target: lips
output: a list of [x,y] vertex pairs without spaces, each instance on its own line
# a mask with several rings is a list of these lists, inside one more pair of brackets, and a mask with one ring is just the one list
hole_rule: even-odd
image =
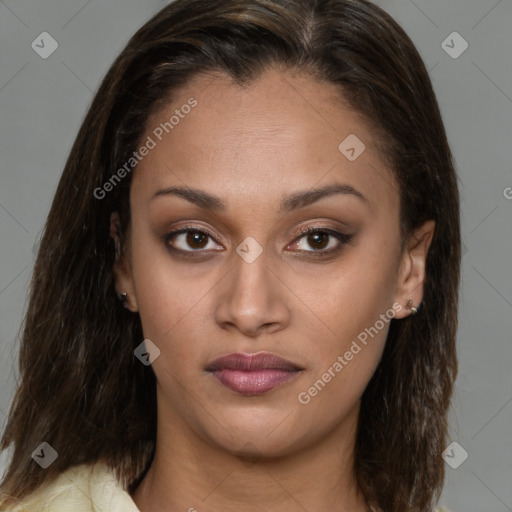
[[244,396],[254,396],[263,394],[287,382],[304,369],[289,361],[269,352],[260,352],[255,354],[235,353],[224,356],[214,360],[206,367],[206,371],[210,372],[221,384],[235,392]]

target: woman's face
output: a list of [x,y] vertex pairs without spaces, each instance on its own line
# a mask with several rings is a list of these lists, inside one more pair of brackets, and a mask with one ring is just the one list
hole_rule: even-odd
[[[140,145],[147,145],[134,172],[130,198],[132,220],[128,232],[128,259],[115,266],[117,291],[129,293],[127,306],[140,314],[144,334],[161,352],[151,364],[156,375],[159,425],[183,439],[198,439],[235,453],[282,455],[311,446],[333,432],[349,436],[355,433],[360,399],[381,358],[391,318],[407,316],[406,301],[421,302],[423,266],[430,236],[417,235],[423,242],[400,252],[398,185],[376,151],[376,140],[361,118],[343,104],[334,86],[270,69],[250,86],[241,88],[222,75],[198,76],[175,94],[171,103],[150,118]],[[250,354],[267,352],[292,364],[265,357],[251,359]],[[230,354],[249,355],[228,357],[216,365],[213,361]]]

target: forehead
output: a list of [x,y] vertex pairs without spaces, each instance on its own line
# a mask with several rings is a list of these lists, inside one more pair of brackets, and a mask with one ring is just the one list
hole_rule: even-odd
[[393,208],[398,199],[397,187],[392,174],[385,166],[377,150],[377,143],[363,118],[345,102],[337,86],[316,80],[307,75],[270,69],[248,85],[236,85],[229,77],[220,74],[198,75],[173,94],[172,100],[164,105],[148,119],[142,142],[151,138],[153,147],[137,166],[134,178],[138,196],[149,196],[159,189],[174,185],[206,188],[214,194],[226,198],[227,203],[250,192],[255,197],[279,199],[292,188],[303,188],[335,181],[348,184],[360,190],[367,197]]

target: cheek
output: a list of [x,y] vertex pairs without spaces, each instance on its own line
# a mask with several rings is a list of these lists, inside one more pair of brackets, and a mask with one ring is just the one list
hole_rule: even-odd
[[[331,284],[323,293],[330,297],[318,303],[318,312],[322,312],[322,322],[314,322],[324,327],[315,334],[311,330],[307,344],[308,359],[311,363],[308,374],[295,398],[297,402],[305,407],[305,416],[313,421],[311,428],[313,428],[315,419],[321,416],[326,425],[335,425],[357,404],[374,373],[382,356],[390,324],[394,316],[394,311],[384,295],[380,296],[375,293],[377,280],[371,280],[368,276],[364,284],[358,279],[358,275],[354,274]],[[303,326],[307,328],[308,318]]]
[[308,385],[300,389],[296,399],[298,413],[306,431],[321,428],[325,433],[339,425],[356,411],[362,395],[374,373],[380,359],[382,344],[376,340],[371,347],[361,347],[360,351],[349,361],[340,362],[339,358],[334,359],[318,374],[312,378]]
[[143,242],[134,245],[132,252],[133,273],[138,305],[144,336],[154,341],[161,350],[167,350],[172,346],[175,350],[179,350],[179,346],[173,341],[183,339],[180,335],[186,332],[189,338],[201,325],[200,319],[205,313],[202,309],[206,305],[205,295],[210,287],[204,282],[199,283],[195,276],[183,272],[173,263],[162,242],[160,248],[154,240],[147,243]]
[[390,324],[396,312],[392,309],[397,251],[388,247],[382,250],[387,244],[382,239],[379,244],[373,239],[374,247],[361,243],[361,247],[347,255],[342,264],[323,278],[309,279],[301,284],[301,291],[296,292],[308,306],[308,312],[303,318],[302,330],[310,339],[306,344],[311,373],[308,383],[302,390],[305,394],[304,401],[310,401],[326,407],[328,402],[349,405],[360,397],[378,365],[383,352]]
[[[325,349],[319,352],[332,354],[332,350],[341,350],[367,328],[371,328],[383,315],[393,316],[393,312],[389,313],[394,300],[396,256],[390,252],[382,251],[380,257],[375,256],[376,252],[362,249],[352,250],[340,264],[327,271],[325,269],[315,270],[316,274],[300,272],[303,277],[295,281],[294,292],[306,306],[304,320],[305,328],[309,324],[312,332],[316,331],[322,336],[317,336]],[[383,331],[384,339],[390,319],[385,317],[385,327],[379,321],[378,330]]]

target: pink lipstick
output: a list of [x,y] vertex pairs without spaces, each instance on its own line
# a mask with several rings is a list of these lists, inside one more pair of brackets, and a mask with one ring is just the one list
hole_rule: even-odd
[[255,354],[235,353],[226,355],[212,361],[206,368],[219,382],[228,388],[244,396],[256,396],[267,392],[287,382],[298,374],[303,369],[296,365],[274,354],[267,352],[260,352]]

